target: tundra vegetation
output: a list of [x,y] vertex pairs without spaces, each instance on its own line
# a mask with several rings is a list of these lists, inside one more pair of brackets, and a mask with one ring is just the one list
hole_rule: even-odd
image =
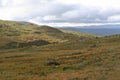
[[0,21],[0,80],[62,80],[114,80],[120,80],[120,36],[119,34],[108,36],[99,36],[85,33],[77,32],[66,30],[61,30],[57,29],[47,26],[41,26],[34,24],[25,22],[5,21]]

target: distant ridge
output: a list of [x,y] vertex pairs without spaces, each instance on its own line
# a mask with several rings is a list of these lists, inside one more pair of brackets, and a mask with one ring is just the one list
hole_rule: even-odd
[[[110,27],[109,29],[109,27],[105,28],[102,26],[98,26],[94,27],[87,27],[83,28],[75,27],[62,27],[62,29],[70,30],[75,31],[81,32],[84,33],[93,34],[101,36],[105,36],[117,34],[120,34],[120,28],[117,28],[113,26],[113,28]],[[119,24],[119,26],[120,26],[120,25]],[[60,27],[60,29],[61,29],[61,28]]]

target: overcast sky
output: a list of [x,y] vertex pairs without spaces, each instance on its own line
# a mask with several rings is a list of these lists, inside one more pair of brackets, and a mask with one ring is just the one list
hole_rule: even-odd
[[26,21],[31,22],[39,24],[44,24],[48,25],[61,27],[62,26],[82,26],[97,25],[114,24],[120,24],[120,0],[0,0],[0,19],[5,20],[9,20]]

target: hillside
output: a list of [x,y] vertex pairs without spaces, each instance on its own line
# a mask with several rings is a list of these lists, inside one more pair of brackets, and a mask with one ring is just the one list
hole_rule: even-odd
[[120,80],[120,75],[119,77],[120,71],[120,34],[113,35],[107,36],[102,36],[100,37],[95,35],[89,34],[80,33],[72,31],[65,31],[57,29],[47,26],[41,26],[30,23],[25,22],[5,21],[0,21],[0,79],[3,80],[62,80],[114,80]]
[[[68,33],[64,33],[63,31],[47,26],[41,26],[34,24],[26,22],[22,22],[10,21],[0,21],[0,38],[1,36],[0,41],[1,39],[0,45],[1,43],[0,47],[4,47],[5,45],[5,48],[7,44],[7,46],[16,47],[24,47],[20,45],[23,45],[25,42],[25,45],[29,45],[29,46],[33,44],[34,44],[35,46],[36,42],[42,43],[40,42],[46,43],[44,42],[51,43],[59,43],[69,41],[73,39],[71,38],[77,39],[75,40],[79,39],[79,36],[74,34]],[[29,44],[26,44],[27,43]]]
[[[120,72],[120,35],[111,35],[113,36],[108,36],[100,38],[94,39],[96,41],[88,40],[83,43],[75,42],[74,43],[70,42],[68,46],[68,43],[56,44],[50,44],[49,46],[39,47],[24,48],[20,49],[6,51],[1,51],[0,58],[0,63],[1,61],[0,68],[0,78],[3,80],[28,80],[61,80],[62,77],[63,79],[64,80],[119,80],[120,78],[119,76]],[[84,46],[84,45],[88,45],[89,46]]]
[[[48,38],[46,37],[50,37],[51,41],[54,41],[56,39],[56,40],[58,39],[54,37],[52,36],[47,35],[49,34],[53,34],[51,33],[55,34],[56,31],[58,35],[59,34],[62,34],[62,32],[56,29],[46,26],[39,26],[31,23],[23,22],[8,21],[0,21],[0,26],[1,24],[0,31],[1,33],[0,34],[1,36],[5,36],[14,38],[18,39],[16,38],[21,39],[18,41],[24,41],[28,42],[31,41],[35,41],[32,39],[36,39],[37,40],[42,38],[47,40]],[[52,37],[54,40],[51,39]]]
[[67,29],[59,29],[65,33],[69,33],[77,35],[80,37],[99,37],[96,35],[88,33],[84,33],[80,32]]

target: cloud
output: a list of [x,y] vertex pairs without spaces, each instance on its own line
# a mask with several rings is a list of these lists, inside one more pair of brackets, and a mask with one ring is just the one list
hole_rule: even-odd
[[117,22],[115,21],[120,21],[120,15],[113,15],[115,16],[110,16],[108,19],[108,21],[115,22],[113,21]]
[[87,25],[90,24],[99,23],[103,24],[108,23],[119,23],[120,21],[120,5],[120,0],[0,0],[0,19],[9,20],[26,21],[33,22],[39,24],[43,24],[55,26],[71,26],[75,25],[77,26],[81,24],[82,26],[83,24],[83,23]]

